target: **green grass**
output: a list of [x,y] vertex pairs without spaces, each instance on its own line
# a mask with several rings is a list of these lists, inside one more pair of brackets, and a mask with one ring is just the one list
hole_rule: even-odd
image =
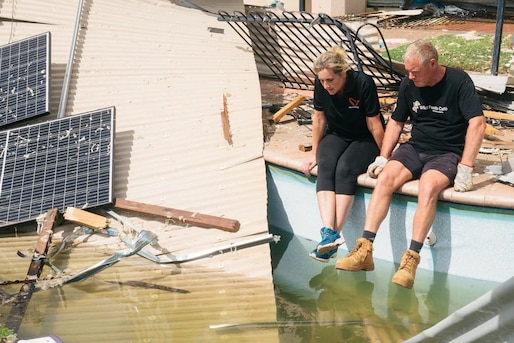
[[12,330],[11,330],[0,324],[0,338],[7,338],[13,334]]
[[[494,35],[490,34],[474,34],[476,38],[470,39],[458,35],[450,34],[427,39],[432,42],[439,52],[439,60],[440,64],[448,66],[455,67],[468,71],[485,73],[490,71],[492,67],[492,59],[494,44]],[[513,56],[513,52],[510,46],[512,37],[511,35],[504,35],[502,39],[498,69],[498,74],[508,74],[511,60]],[[407,45],[403,45],[389,50],[390,55],[392,60],[403,61],[403,55],[406,49]],[[387,59],[387,54],[382,52],[383,56]]]

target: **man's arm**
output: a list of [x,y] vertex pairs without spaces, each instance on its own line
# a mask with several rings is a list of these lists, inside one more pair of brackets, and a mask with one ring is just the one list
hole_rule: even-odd
[[457,173],[454,182],[454,189],[459,192],[464,192],[472,190],[473,186],[472,179],[473,164],[481,145],[484,136],[486,125],[484,116],[478,116],[468,120],[468,127],[466,133],[464,151],[460,162],[457,167]]
[[387,124],[380,152],[380,156],[376,157],[375,161],[368,166],[367,173],[371,178],[377,178],[381,171],[382,171],[398,141],[404,125],[404,123],[393,120],[395,119],[390,118]]
[[397,143],[404,126],[404,122],[398,122],[391,118],[389,118],[386,128],[380,154],[388,160],[390,156]]
[[465,143],[463,154],[460,163],[471,167],[474,165],[474,161],[477,156],[483,140],[485,132],[486,127],[485,116],[477,116],[472,118],[468,122],[468,127],[466,132]]

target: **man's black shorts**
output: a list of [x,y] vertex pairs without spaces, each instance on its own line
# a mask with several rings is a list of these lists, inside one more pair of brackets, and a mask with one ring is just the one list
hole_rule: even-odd
[[419,152],[409,143],[403,143],[393,153],[390,159],[398,161],[404,165],[412,174],[414,179],[418,179],[421,175],[421,174],[430,169],[436,170],[447,176],[452,184],[457,172],[457,167],[460,157],[458,154],[451,152],[440,154],[431,154]]

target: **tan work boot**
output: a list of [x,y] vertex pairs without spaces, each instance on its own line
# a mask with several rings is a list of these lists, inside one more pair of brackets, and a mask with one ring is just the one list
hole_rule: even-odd
[[407,250],[402,256],[401,264],[398,270],[394,275],[392,279],[392,282],[401,286],[409,289],[413,287],[416,271],[418,265],[420,261],[420,257],[419,254],[411,250]]
[[372,254],[373,247],[371,241],[365,238],[359,238],[351,252],[345,257],[341,258],[337,261],[335,266],[337,269],[341,269],[349,271],[358,271],[362,270],[369,271],[374,271],[374,264]]

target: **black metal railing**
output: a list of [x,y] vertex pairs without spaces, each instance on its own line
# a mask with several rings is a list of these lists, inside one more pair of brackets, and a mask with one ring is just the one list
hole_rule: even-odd
[[284,11],[280,13],[268,10],[251,10],[247,13],[237,12],[230,14],[224,11],[218,11],[218,20],[227,22],[253,50],[260,76],[274,77],[282,82],[285,87],[305,89],[311,89],[314,83],[315,74],[312,69],[313,63],[317,56],[337,44],[346,50],[349,61],[353,68],[364,72],[373,77],[378,89],[396,91],[403,76],[401,71],[394,70],[387,48],[384,43],[384,48],[387,53],[387,59],[368,42],[360,32],[362,27],[369,26],[376,30],[379,42],[384,42],[382,35],[379,28],[374,24],[366,23],[355,31],[339,20],[334,19],[323,13],[316,15],[306,12],[292,12]]

